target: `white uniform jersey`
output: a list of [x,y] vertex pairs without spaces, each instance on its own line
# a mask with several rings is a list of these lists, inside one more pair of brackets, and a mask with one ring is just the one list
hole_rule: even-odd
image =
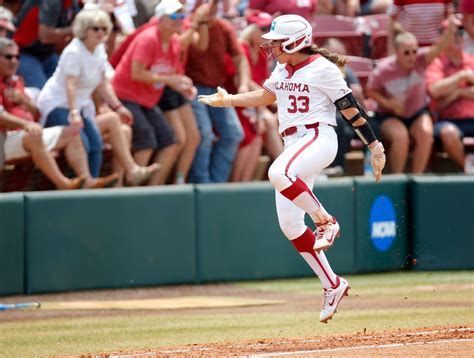
[[264,88],[277,97],[279,124],[280,133],[292,126],[311,124],[318,122],[336,126],[336,109],[334,102],[344,96],[351,91],[347,85],[340,70],[335,64],[318,54],[312,56],[305,61],[295,66],[278,63],[271,75],[264,83]]

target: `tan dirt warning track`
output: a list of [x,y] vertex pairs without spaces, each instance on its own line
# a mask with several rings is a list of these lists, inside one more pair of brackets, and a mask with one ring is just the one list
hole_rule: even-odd
[[105,358],[169,357],[228,356],[250,356],[261,357],[322,356],[353,357],[394,356],[449,356],[466,357],[472,354],[474,346],[474,328],[464,327],[430,327],[419,330],[400,330],[385,332],[360,332],[356,334],[330,335],[316,337],[263,339],[259,340],[234,343],[230,342],[226,343],[198,345],[190,345],[179,347],[162,348],[158,350],[135,352],[117,352],[97,355],[98,357]]

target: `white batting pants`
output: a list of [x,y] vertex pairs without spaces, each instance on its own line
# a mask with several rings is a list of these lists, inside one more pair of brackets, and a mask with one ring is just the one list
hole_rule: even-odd
[[[284,138],[284,151],[274,162],[271,166],[268,173],[269,179],[276,190],[276,206],[279,223],[282,231],[288,239],[292,240],[302,235],[307,228],[304,221],[305,212],[311,213],[319,209],[321,205],[311,191],[313,187],[315,178],[321,171],[332,163],[337,153],[338,146],[336,133],[333,127],[325,124],[321,124],[318,128],[304,129]],[[306,185],[309,191],[302,193],[294,190],[299,184]],[[293,199],[288,199],[288,192]]]

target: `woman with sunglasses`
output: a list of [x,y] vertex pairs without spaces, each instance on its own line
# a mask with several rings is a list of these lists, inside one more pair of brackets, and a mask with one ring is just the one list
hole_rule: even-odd
[[388,148],[388,165],[391,173],[404,173],[411,141],[413,145],[413,156],[410,171],[418,174],[424,172],[431,154],[433,141],[433,121],[428,108],[429,102],[426,93],[425,72],[426,68],[447,44],[449,38],[445,32],[436,44],[429,47],[419,48],[417,40],[414,35],[399,28],[394,40],[395,54],[380,61],[368,79],[366,90],[368,97],[374,99],[377,104],[375,121],[379,124],[382,139]]
[[[109,16],[103,11],[93,7],[81,11],[76,17],[73,24],[74,39],[64,50],[60,57],[57,69],[41,91],[37,102],[42,115],[42,123],[47,127],[59,125],[68,125],[76,129],[80,134],[88,155],[90,171],[95,178],[99,175],[102,163],[103,135],[107,137],[112,146],[116,172],[125,171],[125,181],[131,185],[138,185],[144,183],[158,170],[158,166],[141,167],[133,160],[126,137],[127,127],[123,128],[122,123],[128,125],[133,122],[133,116],[120,102],[107,80],[105,74],[108,64],[104,44],[106,36],[110,33],[112,26]],[[96,89],[114,111],[104,115],[97,115],[92,96]]]
[[[385,161],[383,145],[378,141],[353,95],[343,79],[341,69],[345,64],[345,59],[338,55],[331,53],[312,44],[313,31],[311,26],[303,17],[296,15],[283,15],[273,20],[270,31],[262,36],[267,42],[262,45],[269,55],[278,62],[271,76],[266,80],[262,89],[246,93],[231,95],[222,89],[212,95],[198,97],[202,103],[217,107],[227,106],[256,107],[272,104],[277,100],[281,136],[284,141],[284,152],[273,162],[268,174],[270,181],[276,190],[276,204],[278,217],[281,229],[322,282],[324,293],[323,308],[320,315],[320,321],[326,323],[334,314],[341,299],[348,293],[349,287],[348,281],[334,273],[323,251],[330,248],[339,234],[340,228],[335,218],[329,214],[311,190],[316,176],[335,159],[337,148],[337,138],[334,128],[336,124],[336,109],[340,110],[344,116],[371,151],[372,166],[376,180],[380,180]],[[316,234],[306,225],[305,219],[306,212],[317,226]]]

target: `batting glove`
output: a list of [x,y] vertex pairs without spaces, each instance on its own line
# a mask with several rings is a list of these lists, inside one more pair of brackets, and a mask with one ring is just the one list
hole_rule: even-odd
[[232,103],[232,95],[228,94],[228,92],[224,89],[220,87],[217,88],[217,93],[215,93],[211,95],[202,95],[198,96],[198,101],[201,103],[214,107],[228,107],[232,106],[231,101]]
[[386,162],[386,158],[384,152],[384,148],[381,142],[377,142],[377,143],[374,147],[370,148],[369,148],[371,152],[371,163],[374,177],[376,181],[380,180],[382,175],[382,171],[384,167]]

